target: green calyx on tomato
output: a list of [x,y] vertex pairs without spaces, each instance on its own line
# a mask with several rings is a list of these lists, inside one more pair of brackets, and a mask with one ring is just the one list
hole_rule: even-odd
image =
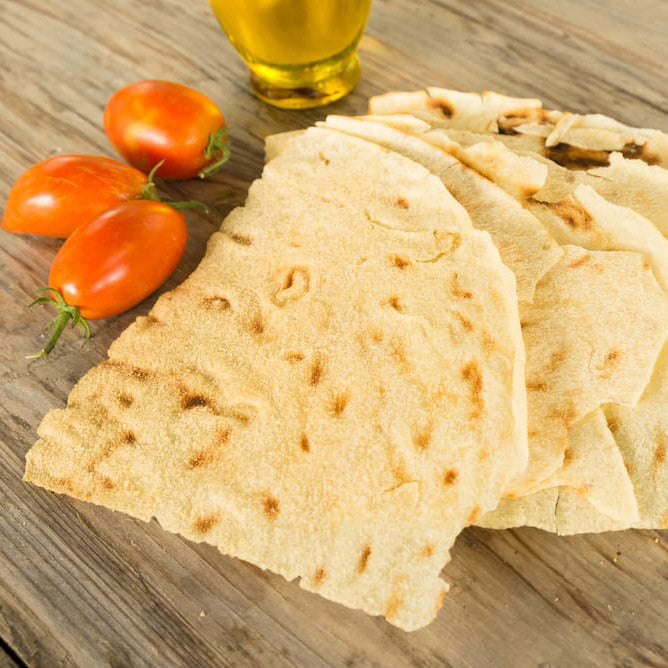
[[200,178],[204,179],[213,174],[228,160],[230,156],[229,139],[226,126],[210,134],[204,154],[207,164],[199,173]]
[[55,346],[62,332],[70,321],[72,328],[78,326],[82,331],[86,340],[90,339],[91,333],[91,329],[87,320],[82,316],[78,307],[67,304],[58,290],[49,287],[37,291],[38,294],[50,291],[53,297],[36,297],[29,306],[41,303],[46,304],[52,304],[56,306],[58,313],[56,317],[47,325],[47,331],[53,327],[53,331],[47,343],[41,351],[35,354],[27,356],[26,359],[46,358]]

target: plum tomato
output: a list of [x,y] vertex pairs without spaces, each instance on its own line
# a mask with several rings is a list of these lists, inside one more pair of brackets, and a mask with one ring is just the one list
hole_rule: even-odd
[[67,237],[78,227],[93,220],[105,211],[123,202],[139,196],[148,182],[147,176],[138,170],[106,157],[78,155],[60,155],[43,161],[29,168],[15,182],[9,194],[1,224],[2,228],[11,232],[23,234],[34,234],[52,237]]
[[133,200],[119,205],[107,211],[94,220],[77,228],[65,242],[57,254],[50,270],[48,290],[52,296],[38,298],[33,303],[55,303],[59,313],[52,323],[53,332],[46,346],[37,356],[45,357],[53,348],[60,334],[68,322],[81,327],[88,336],[89,330],[86,320],[106,318],[123,312],[136,305],[162,285],[176,267],[184,252],[187,239],[187,228],[184,215],[168,204],[150,200]]
[[166,179],[187,179],[199,176],[203,178],[215,172],[229,158],[229,147],[225,122],[222,114],[211,100],[200,92],[173,82],[146,80],[129,85],[114,93],[104,110],[104,128],[110,143],[127,162],[139,169],[147,172],[160,162],[164,161],[157,171],[157,176]]

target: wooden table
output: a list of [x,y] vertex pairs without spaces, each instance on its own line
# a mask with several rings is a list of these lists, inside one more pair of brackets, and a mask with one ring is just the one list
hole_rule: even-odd
[[[469,528],[458,540],[444,575],[454,585],[436,622],[413,635],[302,591],[296,584],[162,531],[159,527],[46,492],[21,482],[25,453],[32,443],[39,420],[51,406],[62,406],[71,387],[86,370],[103,359],[109,343],[139,314],[147,312],[154,297],[119,318],[94,324],[94,339],[86,346],[69,331],[49,362],[26,363],[24,356],[42,347],[46,312],[25,307],[36,289],[44,285],[58,242],[0,234],[0,665],[164,666],[263,665],[501,666],[668,665],[668,534],[642,531],[562,538],[531,529],[497,532]],[[663,0],[551,0],[508,2],[500,0],[376,0],[362,45],[363,77],[355,93],[327,109],[291,113],[267,107],[248,94],[246,70],[223,36],[205,0],[89,0],[0,0],[0,202],[4,202],[13,180],[33,162],[59,152],[112,154],[101,127],[102,110],[108,97],[121,85],[143,78],[164,78],[193,85],[212,97],[224,111],[232,128],[233,158],[214,182],[174,184],[167,194],[212,200],[222,190],[233,190],[234,198],[215,215],[188,215],[191,235],[185,258],[165,288],[174,287],[198,264],[207,238],[233,204],[242,202],[250,181],[261,174],[265,134],[306,126],[330,113],[361,113],[370,94],[392,89],[413,89],[427,84],[541,97],[546,105],[607,113],[631,124],[668,129],[668,4]]]

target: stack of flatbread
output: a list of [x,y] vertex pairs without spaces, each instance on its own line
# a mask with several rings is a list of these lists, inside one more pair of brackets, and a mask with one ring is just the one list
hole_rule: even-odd
[[392,93],[372,99],[368,117],[330,117],[316,128],[269,137],[264,175],[251,186],[246,205],[232,212],[211,239],[204,261],[180,287],[164,295],[111,345],[109,359],[90,371],[73,389],[66,408],[49,412],[39,429],[40,439],[27,455],[26,481],[147,520],[155,517],[164,528],[281,574],[330,599],[379,616],[408,631],[432,621],[448,588],[439,575],[457,535],[469,524],[500,528],[529,524],[562,534],[639,527],[668,528],[668,348],[668,154],[666,134],[625,126],[601,115],[582,116],[543,109],[539,101],[431,89],[413,93]]

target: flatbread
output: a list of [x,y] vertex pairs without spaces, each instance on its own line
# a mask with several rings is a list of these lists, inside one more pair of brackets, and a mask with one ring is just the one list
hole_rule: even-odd
[[447,127],[458,128],[480,132],[499,132],[499,127],[497,121],[498,117],[520,115],[524,118],[534,110],[541,110],[541,103],[539,99],[514,98],[487,91],[480,93],[471,93],[432,87],[422,91],[404,92],[392,92],[372,97],[369,102],[369,114],[376,115],[423,112],[425,120],[446,122]]
[[[636,250],[647,258],[660,285],[665,289],[668,270],[668,242],[661,233],[668,231],[668,171],[635,159],[627,159],[620,153],[611,153],[609,166],[572,172],[538,155],[522,135],[498,135],[493,139],[483,134],[464,130],[420,129],[421,135],[439,145],[451,146],[454,141],[461,143],[457,156],[520,201],[541,220],[560,243],[576,244],[591,249]],[[551,488],[520,499],[505,500],[497,511],[483,518],[483,525],[501,528],[525,523],[564,534],[635,527],[666,527],[668,507],[665,497],[665,481],[659,473],[663,459],[660,444],[653,443],[659,457],[642,455],[652,450],[650,443],[640,447],[641,466],[635,465],[635,444],[627,437],[624,448],[616,442],[605,421],[605,415],[615,414],[615,425],[629,424],[638,433],[660,432],[666,405],[655,402],[635,417],[635,410],[612,405],[597,410],[570,428],[566,464],[542,484]],[[573,136],[578,126],[571,117],[569,125],[561,122],[560,130]],[[629,493],[638,487],[640,499]],[[638,476],[630,472],[638,468],[642,471]],[[619,127],[613,120],[610,124],[615,131]],[[660,384],[653,391],[661,396]],[[554,135],[545,143],[555,144]],[[537,189],[542,179],[545,186]],[[391,115],[384,118],[391,123]]]
[[668,166],[668,135],[658,130],[630,127],[601,114],[580,114],[543,109],[540,100],[507,97],[488,91],[479,94],[427,87],[425,91],[395,92],[372,97],[369,102],[369,114],[413,114],[437,127],[443,127],[485,133],[528,136],[537,139],[541,148],[537,151],[561,164],[577,168],[586,168],[595,165],[608,165],[610,152],[620,151],[627,158],[639,158],[651,165]]
[[[636,211],[644,211],[665,228],[666,216],[656,201],[665,180],[668,185],[668,172],[636,160],[627,160],[619,154],[613,155],[610,167],[575,173],[530,154],[516,155],[505,146],[494,142],[480,142],[460,151],[466,161],[524,203],[541,221],[560,243],[577,245],[594,250],[632,250],[642,253],[650,264],[659,284],[664,290],[668,289],[668,241],[651,221]],[[603,409],[599,409],[569,430],[568,456],[563,467],[541,483],[541,487],[573,487],[584,501],[612,520],[615,527],[646,526],[649,521],[660,522],[662,513],[648,512],[641,518],[633,491],[633,480],[627,470],[631,460],[632,448],[627,447],[625,459],[606,424]],[[567,510],[575,507],[570,494],[562,490],[559,531],[572,532],[588,525],[564,518]],[[522,192],[533,175],[540,181],[540,167],[549,170],[544,187],[527,198]],[[661,416],[656,413],[646,427],[651,431]],[[651,494],[652,498],[662,498],[662,493],[653,485]],[[624,411],[624,418],[628,420],[633,411]],[[637,206],[637,210],[611,202]],[[499,515],[498,522],[503,526],[503,517]],[[535,503],[542,505],[542,496]]]
[[448,588],[439,575],[458,532],[497,504],[504,488],[526,465],[526,406],[523,353],[514,276],[503,264],[488,234],[474,230],[466,214],[437,179],[416,163],[361,140],[315,127],[291,141],[251,188],[246,206],[233,212],[210,241],[204,261],[182,285],[159,299],[147,318],[142,316],[111,345],[108,360],[89,372],[73,389],[66,409],[50,411],[39,428],[40,439],[26,456],[26,481],[147,520],[154,516],[166,529],[274,571],[330,599],[378,615],[409,631],[432,621]]
[[[490,528],[506,528],[527,525],[564,535],[622,530],[632,528],[655,529],[668,529],[668,463],[666,454],[668,447],[668,348],[666,345],[656,366],[652,380],[637,405],[631,408],[611,404],[596,412],[603,414],[634,493],[635,504],[627,499],[628,508],[638,507],[638,518],[617,516],[616,503],[614,516],[602,512],[599,506],[590,503],[583,490],[572,487],[554,487],[517,499],[504,499],[496,510],[482,517],[478,524]],[[594,460],[588,470],[590,475],[598,476]],[[627,485],[622,480],[618,492],[625,497]],[[613,486],[605,486],[601,488],[613,490]]]
[[[586,470],[586,447],[569,446],[569,428],[604,402],[635,403],[646,385],[668,329],[667,296],[647,270],[638,271],[643,261],[640,256],[626,256],[626,264],[617,255],[581,255],[574,246],[566,249],[566,255],[534,285],[533,305],[525,303],[519,286],[526,283],[526,265],[517,258],[531,258],[533,267],[543,267],[541,256],[554,257],[517,228],[535,230],[535,221],[517,215],[503,196],[484,179],[461,180],[460,174],[476,174],[454,158],[456,154],[473,164],[493,161],[496,175],[509,184],[513,172],[520,172],[525,193],[536,190],[546,178],[547,167],[529,158],[518,157],[504,147],[497,153],[488,141],[463,148],[444,135],[438,146],[440,154],[424,146],[431,141],[425,134],[415,135],[370,120],[330,116],[324,125],[370,139],[421,162],[439,176],[471,216],[475,226],[490,231],[504,261],[516,273],[527,360],[528,401],[530,457],[527,472],[509,487],[508,494],[521,495],[560,483],[558,478],[551,480],[569,454],[576,458],[568,472],[568,481],[587,490],[589,496],[608,510],[616,499],[622,505],[624,497],[599,488],[589,477],[580,485],[576,475]],[[622,478],[628,482],[619,456],[611,456],[608,467],[601,468],[617,475],[601,475],[594,481],[600,485]],[[638,294],[618,289],[629,280],[645,286],[649,300],[656,300],[658,307],[637,304]],[[649,325],[635,332],[629,341],[628,318],[634,316]],[[602,199],[584,186],[583,199],[591,196]],[[626,231],[625,220],[616,220],[617,226]],[[610,321],[600,316],[610,312]],[[627,504],[619,506],[631,514]],[[617,365],[624,356],[623,367]]]

